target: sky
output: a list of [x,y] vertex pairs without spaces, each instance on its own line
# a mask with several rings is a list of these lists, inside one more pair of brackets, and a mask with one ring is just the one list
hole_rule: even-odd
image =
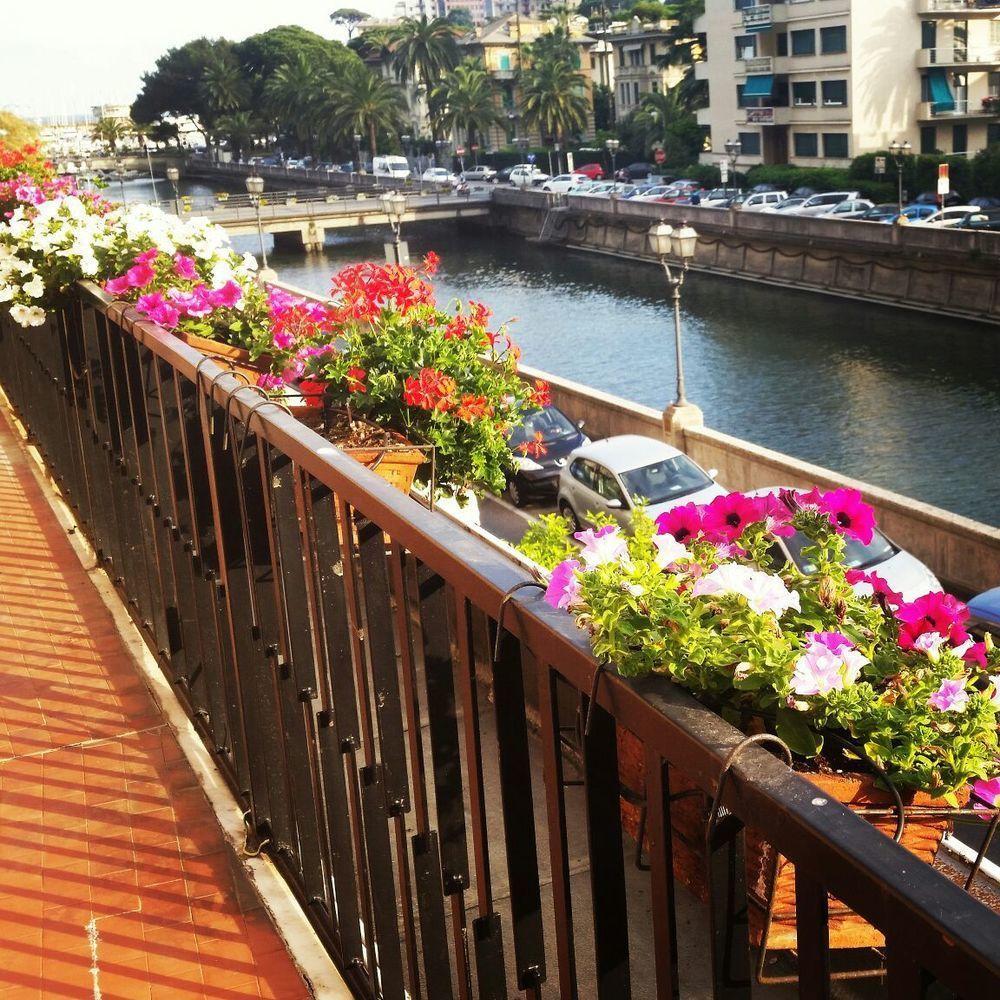
[[41,0],[45,16],[5,18],[0,69],[0,108],[27,117],[89,113],[91,106],[107,103],[131,103],[138,91],[142,74],[151,68],[159,55],[198,36],[227,37],[235,41],[282,24],[297,24],[330,38],[346,39],[342,30],[330,24],[329,13],[341,6],[353,6],[379,17],[390,15],[395,0],[281,0],[278,4],[257,0],[171,0],[166,4],[146,5],[130,0],[93,0],[88,4],[73,0]]

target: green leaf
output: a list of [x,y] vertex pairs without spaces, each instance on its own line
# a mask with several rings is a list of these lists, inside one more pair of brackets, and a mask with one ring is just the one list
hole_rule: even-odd
[[787,708],[777,708],[776,735],[784,741],[792,752],[801,756],[810,757],[816,756],[823,747],[823,739],[809,726],[806,714]]

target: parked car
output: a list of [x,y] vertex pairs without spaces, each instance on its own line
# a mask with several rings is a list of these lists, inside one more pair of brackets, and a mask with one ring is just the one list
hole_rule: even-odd
[[[892,589],[902,594],[905,601],[911,601],[931,591],[942,591],[942,586],[930,569],[914,556],[893,542],[876,528],[871,543],[866,545],[856,539],[845,536],[845,549],[843,561],[848,568],[878,573]],[[776,544],[785,560],[791,562],[803,573],[810,575],[817,570],[807,555],[812,542],[803,533],[796,531],[793,535],[776,539]],[[788,487],[772,487],[753,491],[750,495],[759,496],[778,492]]]
[[874,205],[857,218],[861,221],[874,222],[886,224],[894,222],[899,213],[899,206],[895,203],[882,203]]
[[969,214],[978,214],[978,209],[970,205],[957,205],[936,211],[922,219],[916,220],[912,223],[923,227],[938,228],[952,228],[958,226]]
[[969,630],[977,636],[981,636],[983,632],[988,631],[994,632],[1000,629],[1000,587],[996,587],[979,594],[968,601],[970,616],[968,623]]
[[616,186],[620,188],[623,185],[610,181],[591,182],[584,186],[574,189],[573,193],[588,197],[606,197],[610,195],[612,190]]
[[516,187],[526,188],[538,186],[549,179],[549,175],[545,173],[533,164],[517,164],[511,171],[509,178],[510,183]]
[[716,208],[723,207],[727,207],[734,197],[742,195],[742,191],[734,188],[726,188],[722,187],[713,189],[707,192],[702,198],[701,203],[702,207]]
[[734,201],[734,205],[747,212],[760,212],[769,207],[775,206],[787,199],[788,195],[783,190],[751,193],[741,200]]
[[797,216],[814,216],[822,214],[846,200],[854,200],[861,197],[857,191],[845,191],[843,192],[827,192],[811,196],[800,206],[791,213]]
[[428,167],[422,174],[420,179],[422,183],[426,183],[444,186],[454,186],[459,182],[458,178],[455,174],[443,167]]
[[[922,192],[913,202],[914,204],[939,206],[941,203],[941,197],[935,191]],[[943,203],[944,207],[948,207],[963,204],[960,193],[952,191],[943,196]]]
[[955,228],[979,231],[1000,231],[1000,209],[978,210],[966,216]]
[[580,530],[590,524],[586,516],[591,512],[609,513],[624,526],[630,525],[632,511],[639,501],[645,501],[647,513],[653,518],[683,502],[706,502],[726,492],[714,479],[715,471],[706,472],[684,454],[660,440],[637,435],[619,435],[590,444],[575,450],[560,473],[557,504],[560,512]]
[[619,169],[615,175],[618,180],[627,182],[646,179],[650,174],[655,172],[656,169],[651,163],[639,161]]
[[816,218],[836,220],[849,220],[861,217],[870,209],[874,207],[873,202],[863,199],[846,199],[828,210],[817,214]]
[[767,206],[760,211],[764,214],[775,214],[779,213],[784,214],[803,205],[806,200],[806,197],[794,197],[794,196]]
[[385,178],[393,180],[405,180],[410,178],[411,174],[409,163],[404,156],[387,155],[389,156],[374,156],[372,163],[372,172],[375,177]]
[[516,165],[501,168],[497,173],[494,181],[499,184],[510,182],[510,176]]
[[462,180],[469,182],[479,181],[480,182],[491,182],[496,180],[497,176],[497,171],[491,167],[484,165],[479,165],[463,170],[461,176]]
[[576,185],[579,181],[579,176],[571,173],[557,175],[547,180],[541,185],[542,190],[553,193],[566,193]]
[[931,204],[913,204],[905,207],[901,213],[899,213],[893,221],[900,222],[903,217],[909,223],[918,222],[934,214],[937,210],[936,206]]
[[640,186],[633,197],[633,199],[638,201],[657,200],[665,201],[672,197],[677,190],[672,184],[657,184]]
[[790,195],[791,198],[798,198],[807,199],[818,193],[815,189],[805,186],[800,186],[793,191]]
[[989,196],[981,196],[975,198],[969,199],[968,204],[981,209],[1000,209],[1000,198]]
[[553,405],[527,413],[522,422],[511,431],[508,441],[517,466],[516,471],[508,477],[506,495],[517,508],[532,500],[550,499],[557,493],[559,476],[571,452],[590,443],[590,439],[582,432],[583,422],[573,422],[565,413]]
[[603,166],[599,163],[587,163],[575,166],[573,172],[584,176],[591,180],[600,180],[604,179],[605,174]]
[[761,193],[774,192],[779,190],[777,185],[770,183],[760,183],[749,189],[749,194],[757,194]]

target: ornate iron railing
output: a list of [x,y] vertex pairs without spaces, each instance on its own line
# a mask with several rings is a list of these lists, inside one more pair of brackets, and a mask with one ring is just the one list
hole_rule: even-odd
[[[234,376],[92,289],[84,289],[45,326],[26,331],[0,320],[0,379],[102,562],[246,811],[250,842],[273,857],[358,997],[600,998],[679,997],[679,967],[693,962],[708,984],[683,995],[750,997],[742,854],[743,826],[751,826],[796,864],[799,996],[829,996],[828,892],[883,931],[887,995],[912,1000],[935,978],[962,996],[993,995],[1000,986],[1000,918],[755,745],[730,760],[743,735],[661,677],[632,683],[597,669],[585,636],[538,598],[521,569],[456,525],[401,494]],[[706,841],[710,920],[679,920],[671,835],[672,789],[682,782],[720,799],[719,821]],[[617,736],[625,728],[642,740],[646,777],[648,873],[627,861],[621,818]]]

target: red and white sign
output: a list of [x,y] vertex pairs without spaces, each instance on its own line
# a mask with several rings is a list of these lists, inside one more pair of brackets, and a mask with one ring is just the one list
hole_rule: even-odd
[[943,162],[939,167],[937,193],[941,196],[947,195],[950,191],[949,165]]
[[662,148],[658,148],[654,150],[654,159],[657,164],[661,164],[665,162],[666,156],[665,152]]
[[461,146],[460,146],[456,148],[456,155],[461,156],[463,156],[465,152],[465,147]]

